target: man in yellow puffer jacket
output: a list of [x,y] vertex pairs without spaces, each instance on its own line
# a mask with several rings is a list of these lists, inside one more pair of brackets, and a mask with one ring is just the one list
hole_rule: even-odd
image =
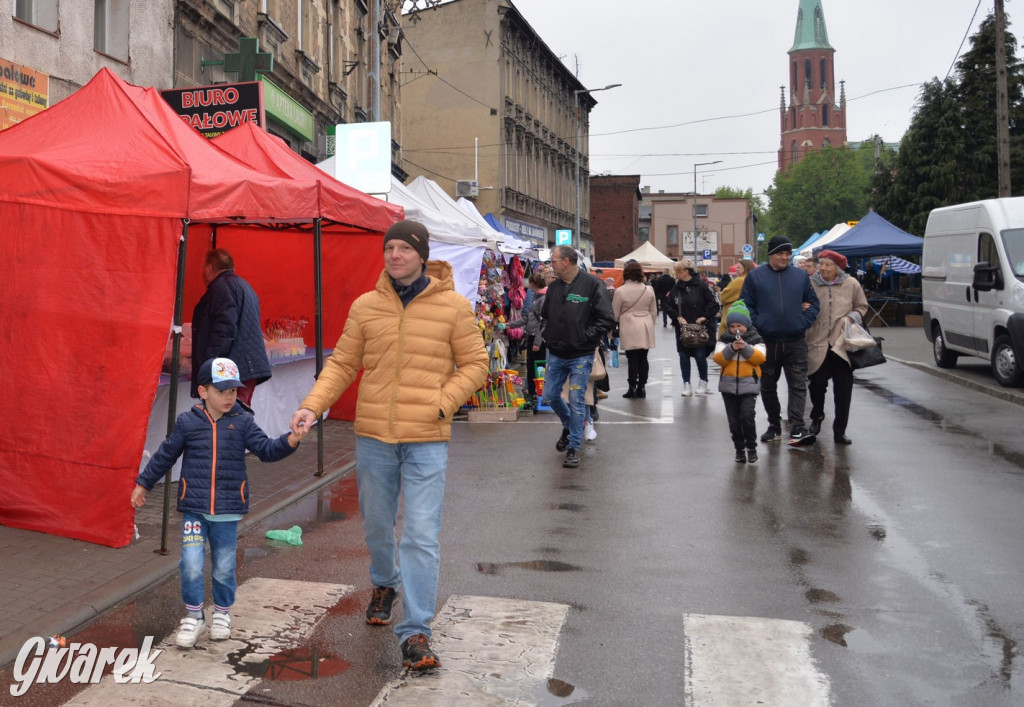
[[[312,389],[291,421],[292,430],[311,425],[340,397],[362,369],[355,420],[357,481],[365,537],[371,558],[370,571],[373,593],[365,618],[372,625],[389,625],[393,604],[401,586],[403,619],[394,629],[402,647],[403,665],[417,671],[441,666],[430,646],[430,622],[434,616],[440,561],[439,535],[452,415],[486,382],[489,359],[470,302],[454,290],[451,265],[441,261],[429,261],[428,231],[421,223],[405,220],[390,226],[384,237],[384,269],[374,290],[359,297],[352,305],[342,335]],[[404,492],[403,535],[396,548],[398,498]]]

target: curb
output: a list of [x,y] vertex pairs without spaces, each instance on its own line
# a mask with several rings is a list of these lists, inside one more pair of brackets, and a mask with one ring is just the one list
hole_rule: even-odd
[[947,381],[956,383],[978,392],[984,393],[1004,401],[1024,406],[1024,393],[1017,392],[1013,389],[996,388],[982,384],[928,364],[901,359],[887,354],[886,359],[905,365]]

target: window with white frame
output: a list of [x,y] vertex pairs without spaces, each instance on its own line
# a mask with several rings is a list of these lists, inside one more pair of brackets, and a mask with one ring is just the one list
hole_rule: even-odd
[[130,0],[94,0],[94,49],[98,51],[119,59],[128,60],[129,54]]
[[708,208],[707,204],[695,204],[695,216],[698,218],[706,218],[708,215]]
[[52,32],[58,31],[59,25],[59,0],[14,0],[13,7],[13,14],[15,18],[34,25],[42,29]]

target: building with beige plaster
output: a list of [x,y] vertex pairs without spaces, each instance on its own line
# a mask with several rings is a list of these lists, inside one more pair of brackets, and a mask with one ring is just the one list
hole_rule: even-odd
[[312,161],[324,160],[331,151],[334,125],[375,120],[390,121],[392,173],[404,180],[401,164],[402,123],[400,93],[402,35],[397,16],[399,0],[105,0],[14,0],[12,14],[0,13],[0,58],[6,66],[24,67],[49,77],[48,104],[56,103],[86,84],[100,68],[107,67],[132,84],[160,89],[182,88],[238,82],[243,79],[225,65],[225,57],[239,53],[242,38],[256,38],[262,61],[272,54],[273,68],[260,73],[279,89],[285,109],[267,112],[267,129],[287,142],[292,149]]
[[[653,193],[645,186],[642,190],[642,207],[650,206],[649,242],[670,258],[695,260],[701,270],[712,272],[725,272],[739,260],[743,259],[743,244],[757,245],[748,201],[742,198],[719,199],[711,195],[696,195],[688,193]],[[695,212],[696,216],[697,239],[695,245],[694,238]],[[711,258],[705,260],[704,251],[711,251]]]

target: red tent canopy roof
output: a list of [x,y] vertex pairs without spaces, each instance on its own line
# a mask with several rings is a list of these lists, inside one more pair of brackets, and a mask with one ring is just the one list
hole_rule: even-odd
[[104,67],[83,88],[52,107],[0,133],[0,200],[97,213],[186,218],[196,221],[309,221],[317,214],[318,185],[312,180],[286,181],[257,172],[217,148],[180,118],[154,90],[132,86]]

